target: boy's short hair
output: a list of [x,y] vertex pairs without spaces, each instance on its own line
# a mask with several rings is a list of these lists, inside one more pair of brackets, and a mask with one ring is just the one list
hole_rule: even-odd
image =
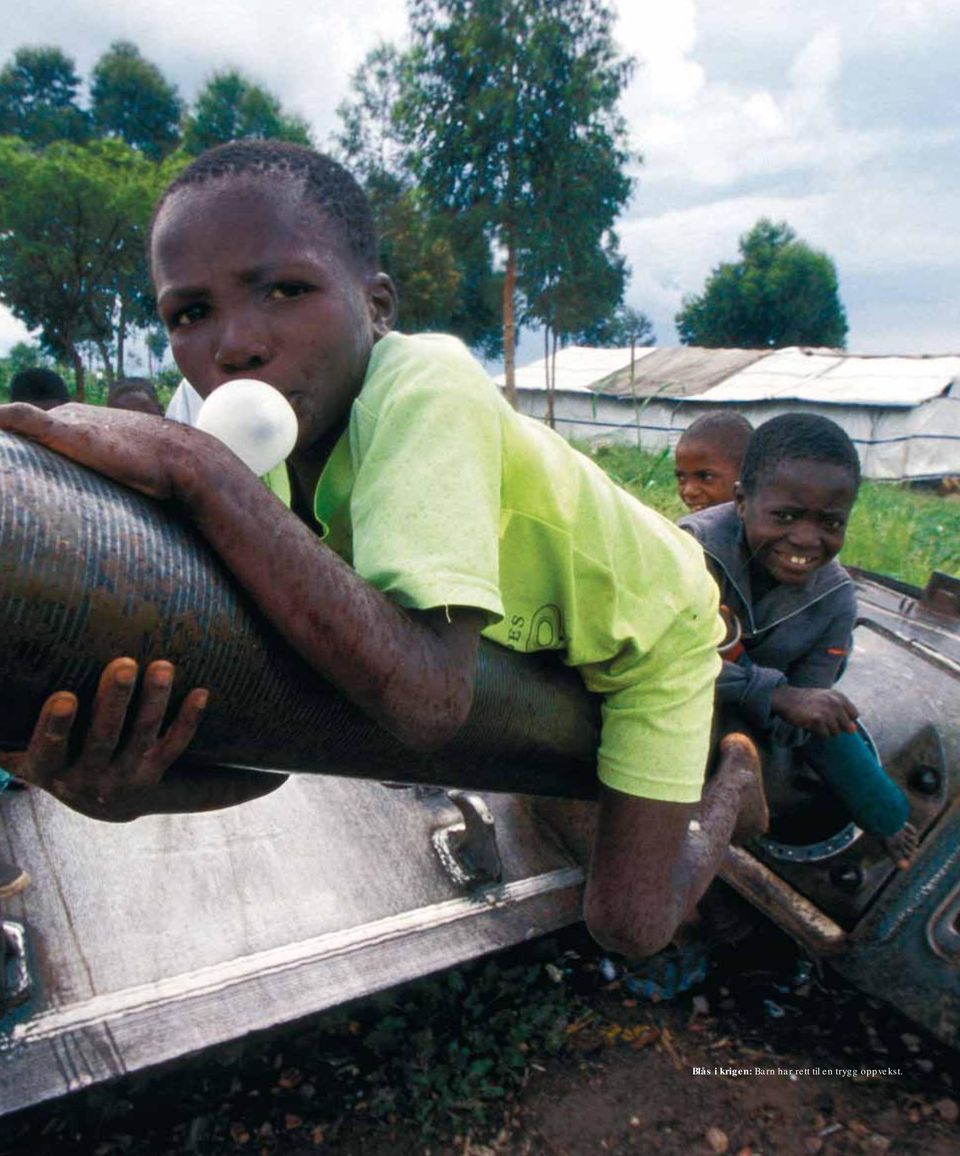
[[44,367],[34,367],[20,371],[13,376],[10,383],[11,402],[44,403],[64,404],[70,401],[69,391],[62,377],[54,371]]
[[164,204],[176,191],[234,175],[284,174],[302,181],[304,198],[322,209],[338,226],[351,256],[367,271],[375,271],[378,263],[378,239],[369,200],[356,179],[337,161],[310,148],[282,141],[242,140],[219,145],[204,152],[178,174],[162,193],[153,213],[148,236],[148,245],[157,218]]
[[678,446],[685,441],[703,440],[711,442],[725,459],[739,463],[742,459],[750,439],[754,431],[749,421],[737,412],[721,411],[700,416],[683,431],[678,441]]
[[130,393],[143,393],[159,406],[159,398],[153,383],[146,377],[123,377],[115,380],[108,386],[107,401],[108,406],[115,404],[118,400]]
[[740,484],[747,494],[754,492],[762,475],[772,471],[784,461],[807,460],[836,465],[848,471],[852,478],[855,488],[859,488],[861,477],[860,461],[855,447],[847,434],[838,424],[827,418],[811,413],[787,413],[767,421],[757,428],[748,444],[741,471]]

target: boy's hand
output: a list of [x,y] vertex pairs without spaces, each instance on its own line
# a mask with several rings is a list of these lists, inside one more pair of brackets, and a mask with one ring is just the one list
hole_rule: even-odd
[[167,422],[158,417],[129,411],[71,403],[46,412],[23,402],[0,406],[0,429],[27,437],[87,467],[154,498],[165,499],[175,494],[177,464],[196,454],[178,452],[178,447],[191,438],[203,438],[214,446],[220,445],[215,440],[176,422]]
[[784,685],[776,688],[771,695],[771,711],[793,725],[806,730],[819,737],[831,737],[844,733],[856,733],[857,707],[843,694],[835,689],[803,688]]
[[159,733],[170,698],[174,671],[170,662],[154,661],[146,669],[129,733],[121,740],[131,706],[137,675],[137,663],[131,658],[117,658],[106,666],[101,677],[91,719],[79,758],[68,763],[69,740],[79,704],[71,692],[56,692],[45,701],[26,752],[0,755],[0,762],[15,775],[44,789],[71,808],[98,820],[124,822],[156,810],[154,797],[166,771],[185,752],[198,727],[209,694],[205,689],[191,690],[164,735]]

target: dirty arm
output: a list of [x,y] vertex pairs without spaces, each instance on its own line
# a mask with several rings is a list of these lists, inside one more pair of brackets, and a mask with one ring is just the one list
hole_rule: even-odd
[[177,501],[273,625],[312,666],[401,741],[420,750],[443,746],[463,724],[471,705],[481,615],[468,609],[449,614],[442,609],[417,612],[403,610],[366,582],[281,504],[231,452],[212,437],[177,423],[163,423],[129,412],[71,405],[46,413],[30,406],[14,405],[0,408],[0,427],[29,437],[150,497]]

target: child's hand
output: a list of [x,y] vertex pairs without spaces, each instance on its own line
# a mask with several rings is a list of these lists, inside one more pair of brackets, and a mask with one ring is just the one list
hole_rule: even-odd
[[134,693],[138,666],[132,658],[117,658],[103,670],[80,757],[68,764],[68,744],[79,704],[71,692],[56,692],[44,702],[27,751],[0,756],[1,763],[17,776],[44,789],[71,808],[98,820],[124,822],[154,811],[154,795],[167,769],[184,754],[198,727],[208,697],[206,689],[191,689],[164,735],[159,733],[170,698],[174,672],[171,663],[157,660],[146,667],[132,725],[121,741]]
[[212,446],[220,445],[215,440],[176,422],[167,422],[153,415],[96,406],[68,404],[47,412],[23,403],[0,406],[0,429],[27,437],[81,464],[152,497],[163,499],[173,496],[176,489],[176,467],[192,454],[188,444],[184,453],[177,448],[190,439],[202,438]]
[[832,737],[844,732],[853,734],[856,730],[857,708],[844,694],[834,689],[804,688],[781,685],[774,690],[771,697],[771,711],[793,725],[806,730],[819,737]]

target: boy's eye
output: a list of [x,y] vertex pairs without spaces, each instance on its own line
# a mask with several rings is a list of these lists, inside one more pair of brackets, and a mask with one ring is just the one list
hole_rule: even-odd
[[789,524],[795,521],[797,516],[793,511],[774,511],[774,516],[779,523],[784,524]]
[[284,300],[299,297],[309,292],[309,286],[299,283],[278,283],[270,286],[267,296],[269,300]]
[[172,314],[168,322],[168,329],[180,328],[191,325],[205,317],[208,311],[206,305],[195,304],[186,307]]
[[829,530],[834,531],[842,529],[844,525],[844,520],[839,517],[828,517],[823,520],[824,527]]

